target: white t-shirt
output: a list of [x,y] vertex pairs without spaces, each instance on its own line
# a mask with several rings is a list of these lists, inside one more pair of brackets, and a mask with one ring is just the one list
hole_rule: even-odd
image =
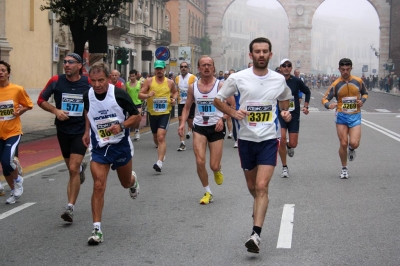
[[258,76],[253,73],[253,68],[249,68],[230,75],[229,79],[226,80],[216,97],[222,101],[233,95],[238,91],[240,92],[239,108],[251,113],[243,119],[239,121],[240,125],[239,136],[237,138],[250,141],[259,142],[271,139],[275,139],[280,137],[280,126],[278,118],[278,114],[277,101],[289,100],[292,96],[292,92],[286,84],[284,76],[269,69],[267,76]]

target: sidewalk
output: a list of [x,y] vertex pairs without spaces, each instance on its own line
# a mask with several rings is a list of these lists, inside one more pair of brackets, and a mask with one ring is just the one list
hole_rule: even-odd
[[372,91],[376,93],[383,93],[399,97],[400,97],[400,91],[396,90],[395,92],[394,89],[391,90],[387,93],[386,92],[385,90],[381,90],[378,88],[373,88]]

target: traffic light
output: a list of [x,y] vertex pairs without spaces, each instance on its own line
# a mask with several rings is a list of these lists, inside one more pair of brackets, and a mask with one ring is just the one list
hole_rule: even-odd
[[118,48],[116,51],[115,57],[116,61],[116,62],[118,65],[122,65],[123,61],[123,51],[122,49],[124,48]]
[[120,64],[124,65],[128,65],[129,63],[129,56],[130,50],[125,48],[122,48],[122,63]]

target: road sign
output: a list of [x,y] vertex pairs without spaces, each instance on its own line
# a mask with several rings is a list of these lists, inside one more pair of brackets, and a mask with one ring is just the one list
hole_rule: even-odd
[[372,72],[373,73],[375,74],[377,71],[376,69],[373,69]]
[[363,65],[362,70],[362,72],[368,72],[368,65]]
[[155,55],[158,60],[162,60],[165,61],[169,59],[170,57],[170,52],[168,48],[163,46],[162,46],[156,49]]

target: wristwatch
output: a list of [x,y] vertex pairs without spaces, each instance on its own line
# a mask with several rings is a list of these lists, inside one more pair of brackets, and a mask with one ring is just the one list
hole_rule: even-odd
[[303,108],[309,109],[309,107],[307,106],[303,106]]
[[122,131],[126,128],[124,124],[122,123],[120,123],[121,131]]
[[224,117],[223,118],[222,116],[222,120],[225,124],[226,120]]

